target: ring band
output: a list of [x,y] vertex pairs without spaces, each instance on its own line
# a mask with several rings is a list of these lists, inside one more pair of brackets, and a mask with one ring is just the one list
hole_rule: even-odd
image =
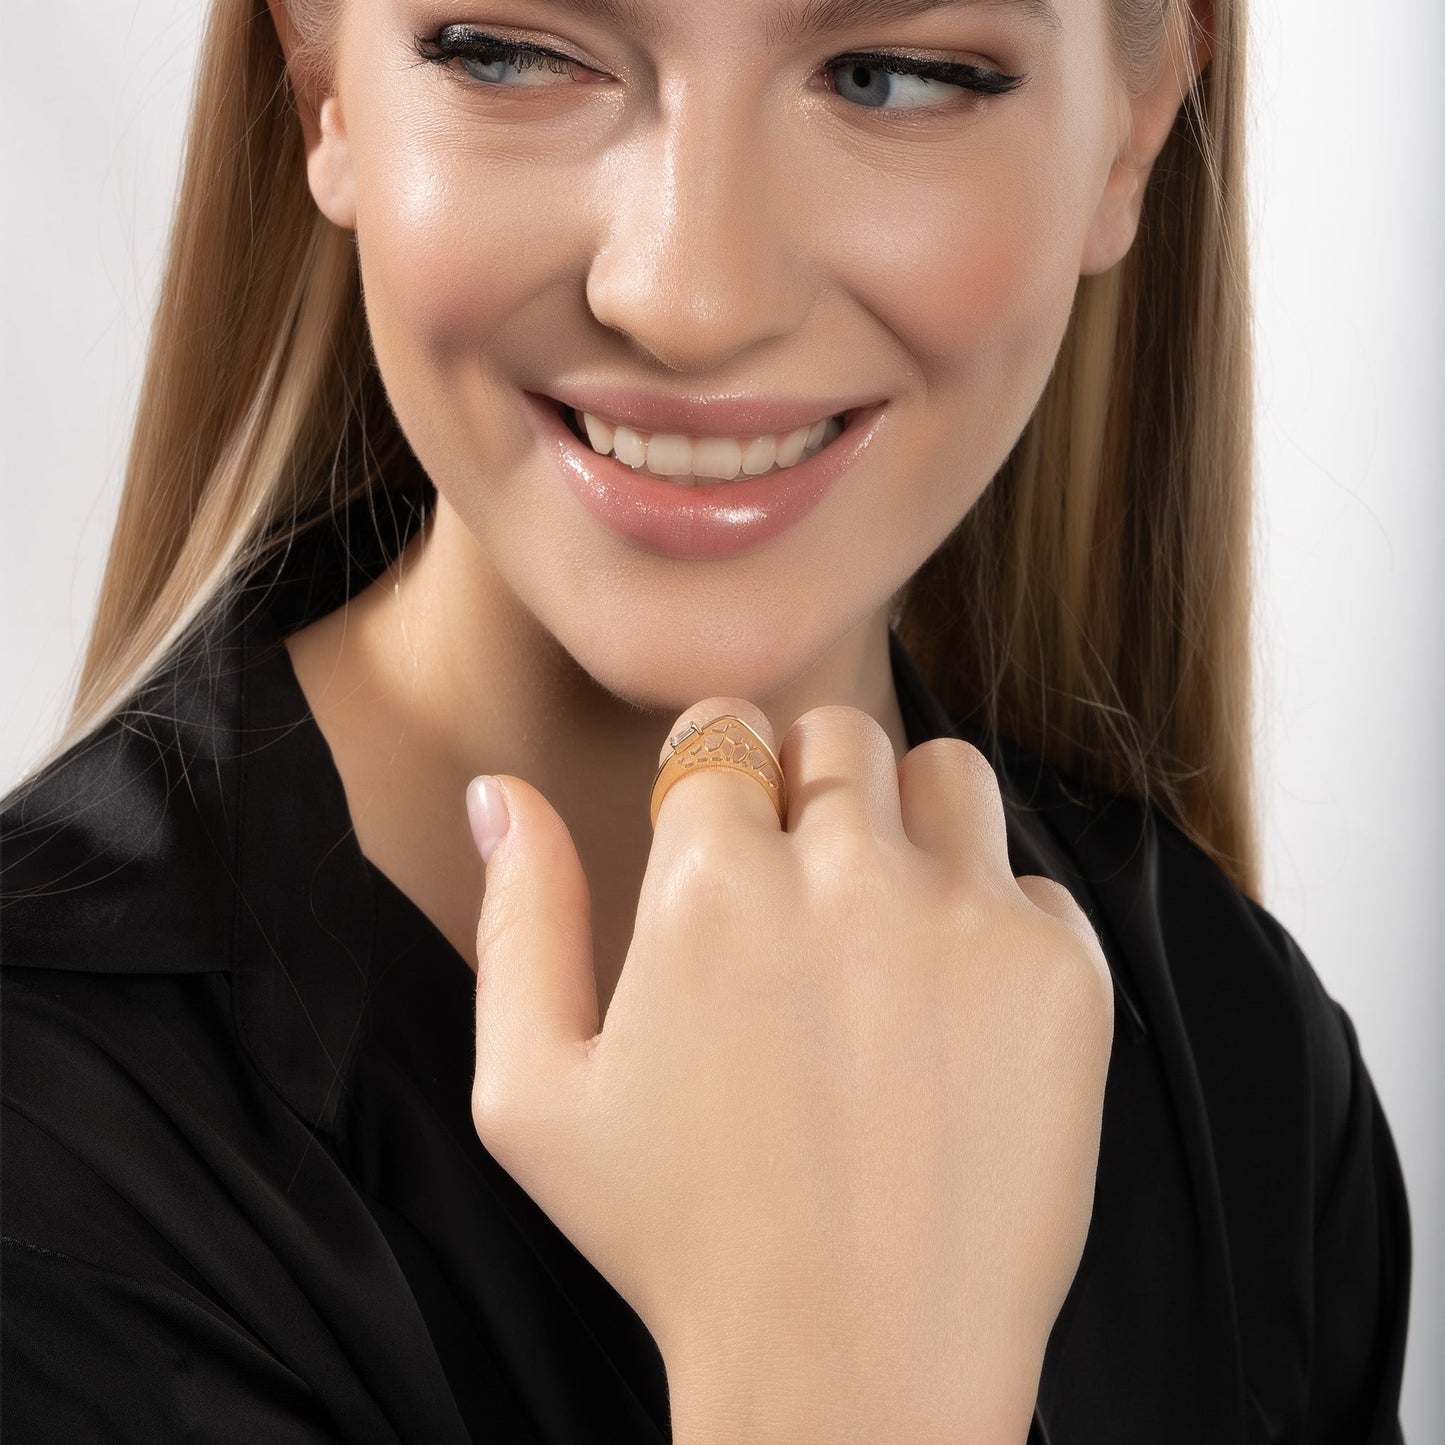
[[670,740],[671,751],[659,767],[651,790],[650,817],[654,829],[663,797],[674,783],[687,774],[713,767],[729,767],[755,779],[767,792],[782,825],[786,820],[786,784],[780,764],[768,744],[746,723],[734,715],[724,714],[700,725],[692,720]]

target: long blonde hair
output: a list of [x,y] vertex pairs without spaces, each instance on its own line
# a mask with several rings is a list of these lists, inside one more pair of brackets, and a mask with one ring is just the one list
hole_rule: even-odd
[[[1249,603],[1252,376],[1243,159],[1243,0],[1215,0],[1212,52],[1153,171],[1136,245],[1116,268],[1080,281],[1073,315],[1048,386],[1009,460],[959,526],[894,600],[893,622],[944,706],[1087,781],[1154,801],[1248,893],[1258,892],[1251,777]],[[282,53],[265,0],[215,0],[204,40],[180,191],[114,537],[68,726],[31,780],[125,705],[236,583],[278,548],[361,493],[382,491],[415,462],[386,402],[366,331],[353,237],[320,217],[307,188],[302,140]],[[1132,80],[1156,52],[1170,0],[1110,0],[1117,53]],[[316,58],[330,0],[292,5],[306,57]]]

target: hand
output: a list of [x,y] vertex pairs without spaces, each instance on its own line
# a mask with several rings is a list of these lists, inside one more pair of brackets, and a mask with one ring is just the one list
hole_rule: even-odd
[[[639,898],[634,936],[600,1033],[587,884],[567,827],[538,791],[511,775],[503,780],[512,826],[490,859],[478,936],[477,1057],[472,1116],[483,1144],[643,1318],[667,1364],[675,1415],[718,1421],[714,1435],[747,1439],[1024,1439],[1049,1332],[1077,1268],[1090,1220],[1113,1017],[1111,976],[1095,936],[1070,894],[1049,880],[1011,876],[997,779],[979,751],[955,738],[929,740],[897,763],[883,727],[858,708],[829,705],[797,718],[778,752],[790,794],[786,832],[762,787],[728,768],[681,778],[663,800]],[[710,698],[677,721],[736,713],[773,744],[767,717],[743,699]],[[823,1411],[847,1434],[818,1429]]]

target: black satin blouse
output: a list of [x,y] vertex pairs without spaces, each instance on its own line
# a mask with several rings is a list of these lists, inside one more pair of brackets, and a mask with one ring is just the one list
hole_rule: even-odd
[[[356,508],[303,536],[119,716],[3,809],[0,944],[3,948],[3,1431],[6,1442],[370,1442],[598,1445],[671,1439],[664,1362],[640,1318],[477,1141],[470,1119],[474,973],[428,920],[359,850],[331,756],[280,640],[377,574],[418,518],[404,514],[387,545]],[[1006,798],[1012,866],[1064,881],[1098,928],[1116,983],[1115,1041],[1106,1090],[1095,1206],[1081,1264],[1047,1345],[1032,1445],[1395,1443],[1409,1291],[1410,1227],[1399,1161],[1351,1026],[1286,932],[1154,811],[1088,790],[955,722],[937,703],[894,634],[890,656],[910,746],[942,733],[968,736],[991,752]]]

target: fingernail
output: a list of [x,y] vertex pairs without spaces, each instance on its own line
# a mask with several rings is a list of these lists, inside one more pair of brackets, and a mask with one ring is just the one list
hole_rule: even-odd
[[475,845],[482,860],[485,864],[508,830],[510,818],[501,786],[495,777],[485,775],[474,778],[468,785],[466,792],[466,803],[469,821]]

